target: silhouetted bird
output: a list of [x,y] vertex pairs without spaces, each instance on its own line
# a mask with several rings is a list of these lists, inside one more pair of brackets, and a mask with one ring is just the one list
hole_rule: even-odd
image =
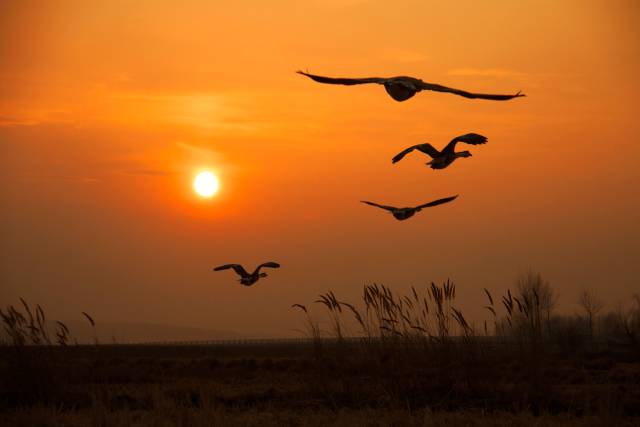
[[398,208],[391,206],[380,205],[372,202],[366,201],[360,201],[363,203],[390,211],[393,216],[398,220],[405,220],[411,217],[418,212],[425,208],[431,207],[450,202],[457,198],[458,195],[436,200],[431,202],[414,207],[410,207]]
[[455,152],[455,147],[458,142],[462,142],[473,145],[486,144],[487,138],[481,135],[473,133],[470,133],[456,137],[440,152],[428,143],[419,144],[408,148],[399,153],[392,159],[392,163],[398,162],[406,155],[414,150],[420,151],[430,156],[433,160],[427,163],[432,169],[444,169],[452,163],[459,157],[471,157],[472,155],[469,151]]
[[241,276],[240,283],[246,286],[251,286],[261,278],[268,276],[263,271],[261,274],[260,269],[263,267],[275,268],[279,268],[281,266],[275,262],[266,262],[261,264],[256,268],[254,272],[250,274],[239,264],[230,264],[224,265],[214,268],[214,271],[219,271],[229,269],[233,269],[237,274]]
[[297,71],[297,73],[304,75],[319,83],[346,85],[352,85],[374,83],[384,85],[387,92],[393,99],[399,102],[404,101],[412,97],[417,93],[423,90],[427,90],[439,92],[446,92],[472,99],[481,99],[501,101],[526,96],[519,92],[513,95],[486,94],[474,93],[426,82],[416,78],[403,76],[384,78],[375,77],[363,78],[334,78],[315,75],[305,72]]

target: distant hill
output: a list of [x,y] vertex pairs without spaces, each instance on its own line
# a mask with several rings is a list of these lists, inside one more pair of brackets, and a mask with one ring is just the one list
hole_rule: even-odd
[[[88,321],[83,318],[72,320],[63,320],[69,329],[71,334],[70,344],[74,344],[76,339],[79,344],[93,344],[95,334],[100,344],[108,344],[112,343],[123,344],[164,342],[178,341],[239,340],[293,338],[299,338],[305,335],[298,329],[262,329],[258,332],[241,332],[229,330],[222,330],[167,324],[139,322],[113,322],[97,321],[95,332]],[[56,322],[47,321],[48,332],[51,340],[55,341]],[[10,341],[8,335],[0,322],[0,344]]]
[[[232,331],[225,331],[173,325],[146,323],[104,322],[98,323],[95,328],[95,332],[87,321],[70,321],[66,323],[71,333],[71,344],[77,340],[79,344],[93,343],[95,336],[101,344],[117,343],[121,344],[128,343],[140,343],[174,341],[192,341],[238,339],[248,338],[248,336]],[[51,339],[55,341],[55,323],[48,323],[48,329]],[[6,337],[5,331],[0,331],[0,336],[4,341]]]

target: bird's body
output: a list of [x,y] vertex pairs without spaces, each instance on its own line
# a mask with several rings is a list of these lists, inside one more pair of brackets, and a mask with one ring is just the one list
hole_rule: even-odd
[[265,277],[268,275],[265,273],[261,273],[257,275],[252,275],[248,277],[242,277],[239,281],[242,285],[249,286],[253,285],[255,283],[261,278]]
[[405,220],[413,216],[424,208],[431,207],[450,202],[459,197],[457,196],[453,196],[437,200],[414,207],[405,207],[399,208],[391,206],[382,205],[375,203],[367,201],[361,201],[363,203],[389,211],[394,217],[396,219],[400,221]]
[[444,169],[452,163],[459,157],[472,157],[471,153],[468,151],[462,151],[464,152],[450,153],[444,154],[433,159],[425,164],[429,166],[433,169]]
[[450,93],[471,99],[480,99],[501,101],[515,98],[525,96],[519,92],[513,95],[488,94],[474,93],[448,87],[437,84],[428,83],[416,78],[405,76],[401,76],[386,78],[375,77],[363,78],[335,78],[316,75],[300,71],[296,73],[306,76],[319,83],[345,85],[353,85],[374,83],[383,85],[387,93],[396,101],[401,102],[411,98],[418,92],[425,90]]
[[267,274],[263,272],[259,272],[262,267],[277,268],[281,267],[278,263],[272,262],[266,262],[259,265],[252,273],[248,273],[240,264],[228,264],[217,267],[214,268],[214,271],[219,271],[229,269],[233,269],[240,277],[239,281],[242,285],[246,286],[250,286],[257,282],[259,279],[267,276]]
[[418,211],[419,213],[420,209],[414,209],[410,207],[405,207],[403,208],[397,208],[391,211],[392,215],[398,220],[405,220],[415,215]]
[[470,133],[453,138],[446,147],[440,151],[435,148],[429,143],[419,144],[408,148],[399,153],[392,159],[392,164],[399,161],[412,151],[417,150],[431,157],[432,161],[425,163],[433,169],[444,169],[460,157],[472,157],[471,153],[468,151],[455,152],[455,147],[458,142],[462,142],[473,145],[486,144],[487,138],[481,135],[473,133]]

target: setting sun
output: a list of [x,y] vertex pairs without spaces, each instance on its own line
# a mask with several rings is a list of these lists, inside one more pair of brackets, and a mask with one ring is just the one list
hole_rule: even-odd
[[207,172],[202,172],[197,175],[193,183],[194,191],[199,195],[203,197],[210,197],[214,195],[218,190],[219,186],[219,182],[217,178],[213,173],[206,171]]

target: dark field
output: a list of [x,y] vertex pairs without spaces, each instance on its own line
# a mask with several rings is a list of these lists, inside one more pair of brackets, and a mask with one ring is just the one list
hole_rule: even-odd
[[[21,310],[12,306],[1,312],[7,337],[0,349],[0,401],[2,425],[196,426],[201,425],[382,425],[640,425],[640,297],[634,296],[631,308],[598,315],[596,296],[586,299],[584,316],[552,315],[552,290],[531,274],[515,295],[509,291],[497,300],[486,290],[488,320],[479,327],[469,323],[455,304],[456,287],[449,281],[400,295],[385,286],[365,285],[361,307],[337,299],[332,291],[318,297],[313,306],[322,309],[325,321],[320,324],[310,306],[295,304],[291,307],[301,313],[307,339],[199,345],[101,345],[96,335],[93,345],[77,345],[65,323],[56,322],[54,331],[48,327],[43,309],[38,304],[34,310],[23,300]],[[93,328],[95,319],[82,313]]]
[[433,345],[408,344],[404,341],[382,340],[342,341],[328,340],[281,344],[189,346],[132,346],[2,347],[1,425],[101,425],[108,426],[131,425],[451,425],[637,425],[640,421],[640,367],[637,350],[629,346],[594,345],[572,352],[549,346],[491,343],[486,339],[450,340]]

